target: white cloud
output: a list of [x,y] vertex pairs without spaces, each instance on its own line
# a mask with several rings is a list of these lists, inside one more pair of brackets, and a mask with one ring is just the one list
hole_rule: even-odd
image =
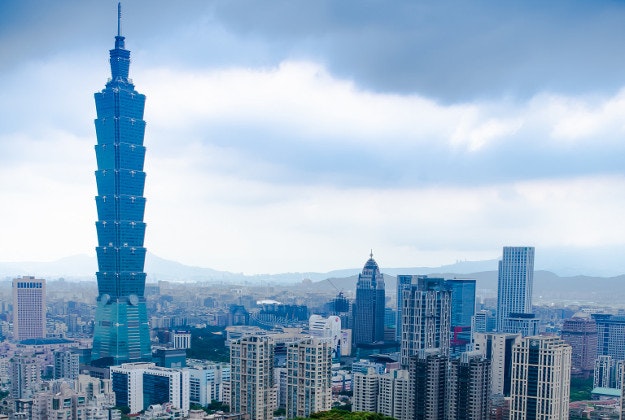
[[622,137],[625,133],[625,90],[621,90],[612,97],[578,97],[558,95],[539,95],[533,104],[536,114],[541,113],[550,123],[551,129],[548,135],[556,141],[568,143],[583,142],[596,142],[599,138],[604,142]]
[[[415,94],[402,96],[364,91],[348,80],[336,78],[318,63],[288,61],[275,68],[178,71],[159,68],[133,74],[139,91],[147,95],[146,220],[148,224],[146,247],[158,255],[197,265],[247,273],[315,270],[319,271],[361,265],[371,247],[384,266],[436,265],[462,259],[496,258],[503,244],[529,244],[539,246],[603,246],[624,244],[624,227],[619,223],[625,207],[623,177],[603,175],[604,161],[584,174],[565,179],[589,154],[621,152],[619,138],[623,125],[625,93],[590,99],[543,94],[524,102],[497,100],[445,105]],[[18,74],[9,74],[1,84],[0,110],[10,117],[11,128],[0,128],[0,197],[0,254],[3,260],[51,259],[77,253],[92,253],[95,246],[95,168],[92,91],[100,90],[104,80],[91,87],[94,75],[81,79],[80,74],[102,66],[101,61],[74,68],[61,56],[41,67],[31,66],[22,72],[30,79],[30,90],[20,87]],[[327,182],[335,175],[317,156],[308,156],[309,147],[322,145],[330,157],[340,150],[342,159],[332,169],[348,171],[354,183]],[[530,175],[506,172],[521,150],[540,158],[543,145],[552,152],[553,162],[526,161]],[[408,179],[421,169],[429,177],[402,183],[391,180],[382,186],[367,182],[395,169]],[[297,157],[294,161],[258,153],[257,143],[270,146],[281,140],[275,152]],[[294,176],[303,162],[320,171],[304,181]],[[219,133],[214,127],[233,131],[231,144],[210,137]],[[62,76],[74,82],[73,89],[53,84]],[[554,176],[533,175],[545,169],[538,165],[548,165]],[[29,107],[31,103],[47,118],[37,118]],[[249,138],[235,138],[240,127]],[[503,173],[489,168],[500,163]],[[7,99],[19,94],[19,99],[13,104]],[[485,170],[479,178],[472,173]]]

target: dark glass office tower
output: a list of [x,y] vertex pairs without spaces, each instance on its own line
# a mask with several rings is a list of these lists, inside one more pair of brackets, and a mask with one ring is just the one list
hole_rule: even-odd
[[96,223],[98,242],[96,249],[98,262],[98,293],[93,345],[92,359],[117,364],[124,362],[150,359],[151,355],[148,324],[144,292],[146,275],[144,271],[145,254],[144,239],[146,225],[143,221],[145,204],[144,192],[145,174],[143,170],[146,149],[143,145],[145,123],[143,119],[145,96],[137,92],[129,76],[130,51],[126,50],[118,19],[118,33],[115,39],[115,48],[110,51],[111,78],[102,91],[95,94],[97,117],[95,121],[97,144],[95,148],[97,160],[96,182],[98,194],[96,198],[98,219]]
[[366,345],[384,341],[385,292],[385,284],[383,274],[380,273],[379,268],[371,253],[370,258],[366,263],[358,279],[356,290],[356,299],[353,308],[354,327],[353,328],[353,342],[355,346]]

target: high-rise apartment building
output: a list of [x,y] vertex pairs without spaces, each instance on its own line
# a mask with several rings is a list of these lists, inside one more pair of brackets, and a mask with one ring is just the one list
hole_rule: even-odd
[[41,380],[41,367],[39,362],[35,356],[30,354],[17,354],[10,359],[11,387],[11,397],[17,399],[28,398],[36,391],[40,384]]
[[411,393],[413,414],[412,419],[417,420],[445,420],[446,377],[448,357],[439,350],[441,349],[429,348],[419,351],[415,356],[411,356],[409,362],[409,370],[410,380],[413,388]]
[[353,308],[353,316],[354,320],[353,331],[353,341],[355,346],[371,344],[375,342],[379,342],[384,341],[385,299],[385,284],[383,274],[381,274],[378,266],[371,253],[370,258],[366,263],[361,273],[358,278],[356,289],[356,299]]
[[380,375],[379,379],[378,404],[378,412],[398,420],[410,420],[412,414],[411,399],[410,379],[408,370],[391,370],[390,372]]
[[373,367],[369,367],[364,371],[354,371],[352,381],[353,398],[352,399],[352,410],[356,412],[378,412],[378,405],[379,383],[381,374]]
[[46,283],[44,279],[37,279],[31,276],[22,276],[24,277],[14,279],[12,284],[13,300],[13,336],[15,341],[46,337]]
[[604,388],[611,388],[613,383],[614,365],[614,361],[611,356],[601,355],[595,360],[594,367],[593,388],[601,387]]
[[511,391],[510,420],[560,420],[569,418],[569,406],[571,355],[571,346],[558,337],[550,336],[534,336],[532,337],[525,337],[513,347],[513,358]]
[[380,372],[374,367],[370,367],[366,369],[354,372],[353,383],[353,390],[352,407],[353,411],[376,412],[392,417],[398,420],[411,420],[412,416],[414,400],[412,397],[412,392],[410,378],[408,370],[391,370],[385,373]]
[[512,373],[512,351],[513,347],[521,338],[520,334],[488,333],[475,333],[473,337],[473,344],[474,350],[481,352],[485,357],[491,361],[491,383],[490,388],[492,394],[498,394],[506,396],[510,396],[510,392]]
[[593,372],[594,362],[597,357],[597,326],[595,320],[587,316],[576,316],[564,320],[561,332],[562,339],[572,346],[572,373],[586,377],[590,376]]
[[274,380],[274,340],[267,336],[253,336],[247,336],[234,340],[230,344],[231,383],[230,384],[230,405],[231,411],[243,414],[249,414],[251,420],[268,420],[273,419],[273,413],[277,406],[277,392]]
[[74,380],[78,378],[80,371],[79,369],[80,365],[80,355],[77,353],[69,349],[62,350],[54,351],[54,378],[57,379],[65,378]]
[[514,326],[508,324],[508,318],[512,316],[516,318],[518,314],[532,314],[532,298],[534,263],[534,247],[503,247],[503,258],[499,261],[498,280],[497,311],[497,331],[507,333],[515,333],[519,331],[512,330]]
[[491,396],[490,387],[490,368],[491,362],[479,351],[463,352],[459,357],[450,360],[447,378],[446,391],[446,419],[481,420],[487,419],[490,411],[489,401]]
[[413,275],[397,275],[397,287],[396,304],[397,302],[396,320],[395,327],[396,325],[396,330],[395,334],[397,342],[401,342],[402,334],[402,327],[403,299],[403,291],[409,288],[413,281]]
[[402,330],[401,347],[401,365],[404,369],[408,367],[409,359],[423,349],[437,348],[443,355],[449,355],[450,343],[449,339],[451,312],[451,290],[443,278],[431,278],[424,276],[415,276],[414,281],[409,287],[403,290],[402,297],[402,319],[401,326]]
[[111,78],[102,91],[95,94],[97,117],[95,121],[97,140],[95,148],[97,163],[96,179],[98,193],[96,197],[98,220],[96,224],[98,243],[96,250],[98,265],[97,279],[98,293],[93,342],[93,360],[104,359],[110,364],[117,364],[128,361],[151,360],[149,329],[144,294],[146,275],[144,268],[146,251],[144,240],[146,225],[143,220],[146,200],[143,195],[145,182],[144,159],[146,150],[143,145],[145,126],[143,119],[145,96],[137,92],[132,81],[129,77],[130,51],[125,49],[125,40],[120,31],[121,13],[119,9],[118,31],[115,41],[115,48],[110,51]]
[[287,418],[308,418],[313,413],[327,411],[332,408],[332,378],[331,374],[332,362],[332,343],[330,338],[309,338],[287,345],[287,376],[286,399],[286,412]]

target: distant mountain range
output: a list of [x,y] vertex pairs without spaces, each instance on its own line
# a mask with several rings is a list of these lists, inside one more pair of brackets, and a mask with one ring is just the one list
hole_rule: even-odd
[[[332,278],[342,278],[354,275],[361,271],[362,266],[336,270],[324,273],[316,272],[297,272],[291,273],[247,275],[194,266],[189,266],[148,253],[145,266],[149,281],[163,280],[192,282],[199,281],[224,282],[248,282],[262,281],[280,283],[295,283],[305,279],[316,281]],[[587,248],[570,247],[542,248],[536,250],[535,269],[551,272],[563,277],[573,277],[582,275],[594,277],[613,277],[625,274],[625,246],[618,246]],[[68,280],[94,280],[97,269],[96,256],[76,255],[49,262],[0,262],[0,279],[12,278],[22,275],[34,275],[47,278],[64,278]],[[386,267],[381,258],[378,262],[382,271],[388,275],[446,273],[463,275],[469,273],[496,271],[498,267],[498,259],[479,261],[459,261],[453,264],[436,267],[415,267],[393,268]]]
[[[252,286],[264,284],[295,285],[301,290],[318,291],[343,291],[349,295],[354,293],[357,277],[362,268],[341,269],[323,273],[310,272],[294,273],[247,275],[185,265],[177,262],[164,259],[148,253],[146,259],[146,270],[149,282],[163,281],[192,283],[197,282],[224,283],[234,283]],[[536,269],[534,279],[534,300],[547,299],[573,301],[578,300],[586,302],[594,301],[598,304],[622,302],[625,295],[625,275],[609,276],[592,276],[555,274],[551,271]],[[495,297],[497,288],[497,260],[465,261],[439,267],[380,268],[385,275],[387,293],[391,295],[395,293],[397,274],[423,274],[447,278],[468,278],[477,280],[477,287],[482,297]],[[0,263],[0,280],[10,280],[21,275],[31,275],[45,278],[50,281],[62,278],[68,281],[94,281],[97,268],[96,256],[77,255],[50,262],[8,262]]]
[[[343,278],[353,276],[359,273],[363,268],[340,269],[324,273],[314,272],[306,272],[248,275],[193,266],[188,266],[175,261],[166,260],[148,252],[145,266],[149,281],[195,282],[199,281],[218,282],[251,282],[298,283],[305,279],[313,281],[319,281],[331,278]],[[97,269],[97,261],[96,256],[76,255],[49,262],[0,262],[0,279],[10,279],[24,275],[32,275],[51,279],[62,278],[71,281],[94,280]],[[388,275],[395,276],[399,274],[426,274],[436,272],[461,273],[492,270],[497,268],[497,259],[488,261],[465,261],[450,265],[438,267],[383,268],[382,271]]]

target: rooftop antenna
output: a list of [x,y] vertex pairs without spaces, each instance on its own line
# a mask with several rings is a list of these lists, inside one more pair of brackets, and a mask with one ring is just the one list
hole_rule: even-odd
[[122,1],[118,2],[118,27],[117,36],[121,36],[121,2]]

